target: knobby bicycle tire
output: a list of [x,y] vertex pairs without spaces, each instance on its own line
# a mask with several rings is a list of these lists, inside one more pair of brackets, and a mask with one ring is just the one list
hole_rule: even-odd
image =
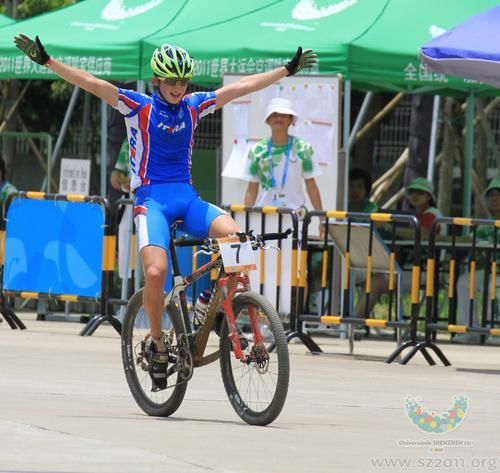
[[[173,386],[155,393],[149,391],[150,384],[149,373],[139,367],[136,358],[136,348],[141,336],[150,330],[147,326],[141,333],[137,328],[136,333],[134,337],[134,330],[138,323],[138,317],[145,318],[145,314],[142,308],[143,304],[143,290],[141,289],[133,295],[127,306],[123,322],[121,347],[123,365],[127,382],[133,397],[141,409],[149,415],[165,417],[169,416],[175,412],[183,401],[187,386],[187,382],[182,382],[179,373],[174,373],[168,378]],[[179,310],[173,303],[165,308],[165,312],[170,321],[174,331],[175,342],[185,333]]]
[[[246,422],[253,425],[267,425],[276,419],[283,408],[287,395],[289,380],[289,356],[286,338],[282,324],[276,311],[269,301],[259,294],[247,292],[236,297],[233,302],[233,311],[240,328],[240,338],[249,346],[243,347],[245,353],[249,354],[255,345],[251,333],[245,334],[242,324],[248,313],[244,309],[250,305],[258,309],[259,323],[264,340],[263,345],[269,361],[260,364],[252,362],[247,364],[237,360],[232,351],[232,344],[228,334],[227,319],[223,321],[220,336],[220,367],[225,389],[232,406],[238,415]],[[267,348],[273,345],[275,348],[270,354]],[[249,377],[248,383],[243,379]],[[259,391],[252,394],[252,390]]]

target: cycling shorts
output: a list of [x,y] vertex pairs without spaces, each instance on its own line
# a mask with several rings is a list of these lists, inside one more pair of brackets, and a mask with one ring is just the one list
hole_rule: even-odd
[[172,183],[164,183],[141,186],[135,190],[134,213],[139,250],[148,245],[158,246],[168,250],[170,239],[170,226],[178,219],[184,222],[179,226],[180,230],[196,238],[204,238],[209,236],[209,229],[212,222],[215,218],[226,213],[220,208],[201,199],[191,184],[176,182]]

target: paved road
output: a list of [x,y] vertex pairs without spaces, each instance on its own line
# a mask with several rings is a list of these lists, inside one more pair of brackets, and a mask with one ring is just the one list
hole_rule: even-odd
[[[500,347],[482,347],[442,345],[453,364],[451,368],[427,366],[420,355],[406,366],[384,364],[382,360],[394,347],[393,341],[365,340],[356,344],[356,357],[345,356],[347,345],[345,341],[330,337],[315,338],[327,354],[319,356],[309,355],[302,345],[291,344],[291,380],[289,396],[282,415],[269,427],[252,427],[241,422],[227,401],[217,363],[198,370],[189,386],[185,401],[172,418],[154,418],[144,415],[134,403],[122,374],[118,335],[109,327],[102,327],[91,337],[78,337],[81,324],[55,321],[36,322],[30,314],[22,314],[29,329],[23,332],[10,330],[6,323],[0,324],[0,472],[121,472],[165,472],[188,473],[217,472],[287,472],[452,471],[500,471]],[[440,412],[450,407],[453,396],[464,393],[471,402],[463,424],[453,432],[442,435],[429,434],[412,425],[403,407],[407,395],[421,396],[423,405]],[[445,446],[443,452],[429,452],[426,444],[437,440],[465,442],[464,448]],[[408,442],[419,442],[419,446],[408,446]]]

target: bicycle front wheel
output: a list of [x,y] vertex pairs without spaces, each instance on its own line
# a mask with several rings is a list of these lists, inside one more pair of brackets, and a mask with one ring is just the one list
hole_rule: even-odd
[[167,346],[169,357],[167,384],[166,390],[154,390],[152,380],[150,376],[145,341],[149,335],[149,323],[143,305],[143,289],[133,295],[127,306],[122,329],[122,359],[127,382],[134,398],[141,409],[149,415],[166,417],[174,413],[182,403],[188,383],[183,378],[183,371],[179,367],[183,368],[183,346],[180,340],[185,334],[179,310],[172,304],[166,307],[162,327],[166,334]]
[[[277,418],[281,411],[286,399],[289,381],[289,356],[287,342],[282,324],[276,311],[267,299],[258,294],[248,292],[237,296],[233,302],[233,310],[240,333],[240,339],[246,360],[238,360],[234,355],[232,349],[232,343],[229,337],[227,319],[223,321],[220,336],[220,365],[224,386],[232,406],[240,417],[249,424],[256,425],[267,425]],[[255,344],[251,328],[250,311],[253,307],[255,311],[259,328],[263,341]]]

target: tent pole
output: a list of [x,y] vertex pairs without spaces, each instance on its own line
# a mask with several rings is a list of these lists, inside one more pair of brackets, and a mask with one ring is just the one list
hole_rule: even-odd
[[433,182],[435,160],[436,154],[437,131],[438,125],[439,116],[440,100],[440,96],[436,95],[434,98],[433,110],[430,141],[428,161],[427,178],[430,182]]
[[[48,170],[48,176],[51,177],[51,172],[57,161],[57,157],[60,152],[65,136],[78,96],[80,89],[79,87],[74,87],[63,121],[54,149],[51,157],[49,153]],[[42,191],[45,191],[47,188],[47,176],[45,176],[44,180],[41,187]]]
[[105,198],[107,194],[107,103],[103,100],[101,100],[101,153],[100,160],[101,158],[100,169],[100,195]]
[[347,211],[348,205],[348,183],[350,151],[350,124],[351,116],[350,112],[351,102],[351,81],[347,79],[344,83],[344,99],[343,122],[343,137],[344,159],[343,193],[343,210]]
[[355,140],[355,136],[361,126],[365,116],[374,94],[373,92],[366,92],[362,105],[358,114],[354,125],[349,137],[349,150],[351,150],[354,144]]
[[471,199],[472,177],[473,150],[474,142],[474,94],[472,90],[467,98],[466,119],[465,151],[464,173],[463,194],[463,217],[471,217]]

